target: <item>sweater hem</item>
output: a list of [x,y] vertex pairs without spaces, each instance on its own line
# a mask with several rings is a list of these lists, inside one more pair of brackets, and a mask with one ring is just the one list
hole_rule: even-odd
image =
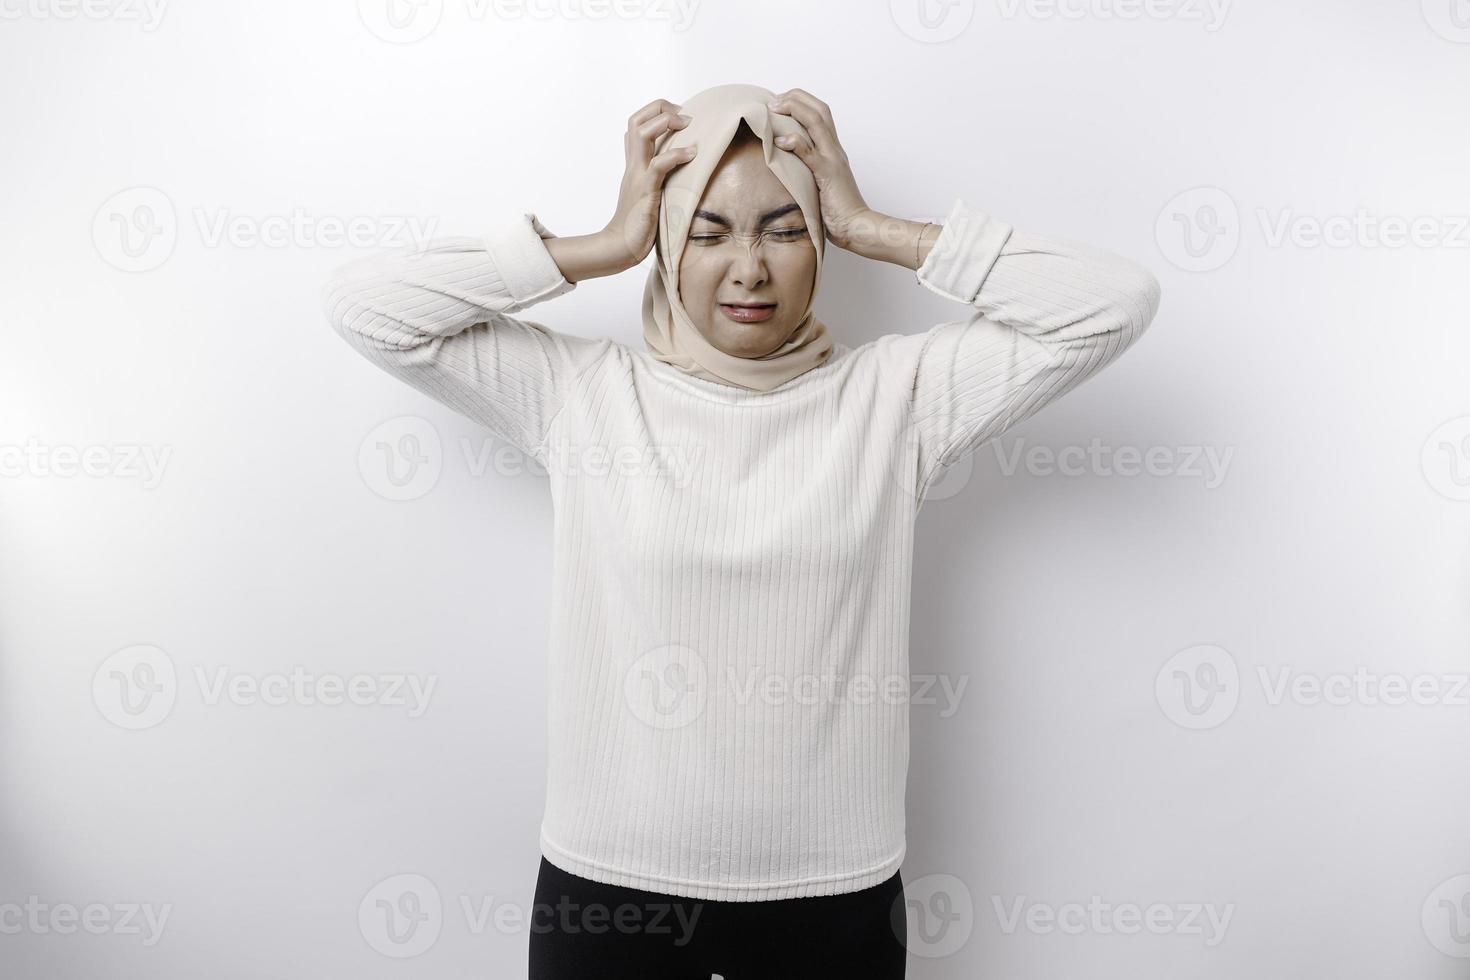
[[745,902],[835,895],[857,891],[883,883],[899,870],[906,851],[906,841],[902,842],[894,855],[875,867],[833,875],[805,878],[793,881],[728,884],[680,879],[633,872],[613,867],[575,854],[553,843],[543,830],[540,834],[540,846],[543,856],[560,870],[600,883],[650,891],[677,897],[715,901]]

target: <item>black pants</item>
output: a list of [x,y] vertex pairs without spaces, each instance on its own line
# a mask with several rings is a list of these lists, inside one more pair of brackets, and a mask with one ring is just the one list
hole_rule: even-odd
[[715,901],[680,897],[597,882],[561,870],[542,857],[531,919],[529,980],[778,980],[832,976],[852,980],[903,980],[907,938],[902,879],[898,871],[879,885],[839,895],[760,901]]

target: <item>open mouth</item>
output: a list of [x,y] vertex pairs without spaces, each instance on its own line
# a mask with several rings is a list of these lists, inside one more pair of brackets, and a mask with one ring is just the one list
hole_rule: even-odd
[[737,322],[747,323],[764,321],[772,317],[776,311],[777,303],[767,304],[720,304],[720,310],[727,317]]

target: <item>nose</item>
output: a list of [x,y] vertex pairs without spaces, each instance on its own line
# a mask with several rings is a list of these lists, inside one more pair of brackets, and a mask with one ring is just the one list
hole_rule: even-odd
[[765,283],[768,278],[768,271],[760,246],[755,242],[746,242],[732,262],[731,271],[732,281],[746,289],[753,289]]

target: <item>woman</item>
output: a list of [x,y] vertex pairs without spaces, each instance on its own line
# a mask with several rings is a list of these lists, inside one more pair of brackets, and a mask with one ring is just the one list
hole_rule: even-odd
[[[345,266],[324,291],[331,323],[346,340],[384,369],[508,439],[547,467],[555,509],[547,790],[531,947],[531,977],[902,977],[906,937],[900,865],[905,853],[909,596],[914,517],[935,475],[1116,359],[1150,323],[1159,302],[1159,283],[1140,265],[1090,246],[1022,231],[957,199],[942,227],[879,214],[864,203],[826,105],[804,91],[727,84],[675,105],[659,99],[630,117],[625,168],[616,214],[600,233],[559,239],[528,212],[472,238],[439,239],[420,254],[372,257]],[[918,333],[890,333],[854,349],[840,343],[813,313],[827,243],[916,271],[918,282],[968,308],[962,318]],[[635,267],[657,246],[643,304],[645,350],[560,332],[512,315],[573,289],[578,281]]]

